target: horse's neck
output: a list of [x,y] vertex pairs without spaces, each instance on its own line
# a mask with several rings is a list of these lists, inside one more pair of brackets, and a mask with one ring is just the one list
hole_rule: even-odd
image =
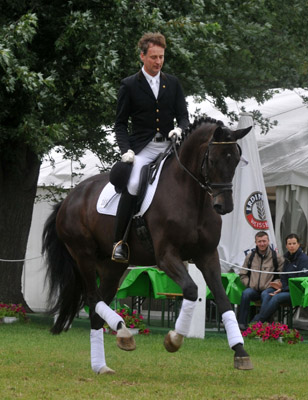
[[179,156],[181,163],[194,174],[198,175],[201,171],[201,164],[207,150],[211,135],[207,135],[203,133],[196,131],[189,136],[183,143],[180,149]]

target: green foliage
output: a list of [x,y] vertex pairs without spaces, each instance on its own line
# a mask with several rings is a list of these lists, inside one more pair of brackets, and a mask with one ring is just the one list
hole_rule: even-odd
[[136,44],[143,32],[159,30],[166,35],[167,43],[165,70],[178,75],[187,94],[201,97],[212,96],[216,105],[226,113],[225,96],[240,100],[253,96],[262,102],[274,87],[292,88],[306,85],[308,68],[306,39],[308,27],[301,22],[308,16],[308,3],[304,0],[297,0],[291,4],[285,0],[240,1],[230,0],[225,2],[196,0],[170,1],[95,0],[45,1],[41,0],[19,1],[3,0],[0,7],[0,158],[13,160],[19,147],[24,151],[24,145],[40,158],[56,145],[63,145],[71,156],[74,152],[79,156],[87,147],[106,159],[113,159],[117,155],[107,139],[108,130],[114,125],[116,96],[120,81],[123,77],[136,72],[140,65]]

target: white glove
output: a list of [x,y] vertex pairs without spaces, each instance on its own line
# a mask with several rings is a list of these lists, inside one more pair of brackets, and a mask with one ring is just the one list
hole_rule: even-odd
[[175,128],[169,132],[168,136],[171,140],[174,135],[176,138],[177,139],[181,139],[182,133],[182,129],[178,127]]
[[127,152],[122,155],[121,160],[123,162],[129,163],[133,163],[134,161],[134,155],[135,155],[134,151],[129,149]]

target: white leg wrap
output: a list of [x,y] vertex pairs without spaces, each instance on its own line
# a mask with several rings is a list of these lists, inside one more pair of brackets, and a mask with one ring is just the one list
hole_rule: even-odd
[[230,310],[222,314],[222,320],[227,334],[228,342],[231,349],[234,346],[239,343],[244,344],[244,341],[240,331],[236,317],[234,311]]
[[178,317],[175,324],[175,329],[176,333],[178,333],[184,336],[188,335],[194,310],[195,307],[197,302],[184,299],[182,303],[182,305],[179,316]]
[[103,328],[99,329],[100,330],[91,329],[90,334],[91,357],[91,366],[93,371],[97,373],[99,373],[100,369],[105,366],[106,366],[105,356],[104,345]]
[[123,318],[121,317],[114,311],[105,303],[105,302],[101,301],[96,304],[95,310],[98,315],[103,319],[106,321],[109,326],[113,331],[117,331],[117,327],[119,322],[124,322]]

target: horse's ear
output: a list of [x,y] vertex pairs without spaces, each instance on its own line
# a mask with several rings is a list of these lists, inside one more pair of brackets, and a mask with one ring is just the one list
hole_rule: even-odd
[[213,135],[213,141],[217,141],[221,140],[223,134],[223,130],[222,127],[218,126],[215,131]]
[[249,133],[252,128],[252,126],[249,127],[244,129],[240,129],[233,132],[235,133],[233,133],[236,140],[243,138],[243,137]]

